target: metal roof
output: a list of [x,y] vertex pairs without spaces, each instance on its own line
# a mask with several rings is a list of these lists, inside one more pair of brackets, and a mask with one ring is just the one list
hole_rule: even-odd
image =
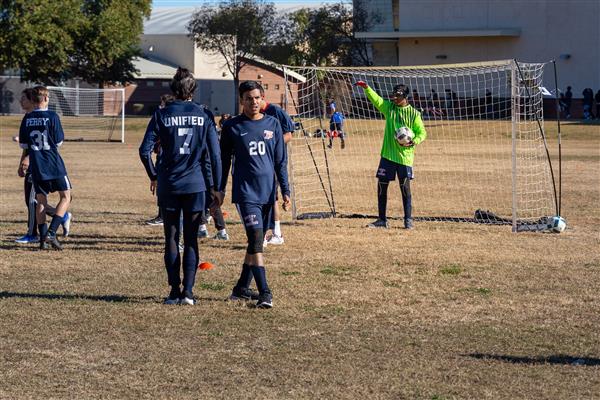
[[155,60],[148,59],[148,58],[139,57],[133,60],[134,67],[140,72],[134,75],[138,79],[170,79],[176,74],[177,67],[173,65],[163,61]]

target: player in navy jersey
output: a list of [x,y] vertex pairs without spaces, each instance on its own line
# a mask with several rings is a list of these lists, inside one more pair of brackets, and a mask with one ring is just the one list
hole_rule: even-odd
[[[280,122],[282,129],[284,141],[284,151],[287,152],[286,145],[292,138],[294,130],[294,123],[285,110],[278,106],[267,102],[264,97],[265,93],[261,86],[261,112],[275,118]],[[276,195],[276,200],[273,209],[272,216],[270,219],[268,229],[272,230],[272,234],[267,240],[267,235],[264,236],[267,244],[280,245],[284,244],[284,238],[281,230],[279,209],[278,207],[279,201]],[[264,230],[268,230],[266,226]]]
[[[187,69],[179,68],[171,82],[171,89],[176,99],[165,107],[156,111],[150,121],[139,149],[139,154],[150,180],[150,191],[157,194],[162,216],[165,236],[165,253],[164,258],[169,284],[171,288],[169,295],[165,300],[165,304],[195,304],[193,293],[196,272],[199,261],[197,238],[198,231],[205,205],[207,190],[214,190],[221,177],[220,151],[215,126],[203,108],[191,101],[196,87],[196,82],[192,74]],[[155,167],[150,156],[151,150],[158,140],[161,145],[160,161]],[[183,211],[183,263],[178,245],[180,233],[180,216]],[[180,268],[183,267],[183,282],[180,276]],[[209,186],[214,181],[214,187]]]
[[[264,228],[268,226],[269,216],[272,211],[275,200],[276,184],[275,175],[281,188],[284,211],[290,206],[290,193],[287,172],[287,162],[281,125],[278,120],[261,112],[262,88],[260,84],[254,81],[245,81],[239,87],[239,93],[243,108],[243,113],[226,122],[221,133],[222,177],[219,196],[222,202],[232,160],[234,158],[232,177],[232,200],[237,206],[248,240],[248,245],[240,277],[232,292],[230,300],[245,300],[256,299],[258,308],[272,308],[272,294],[267,282],[263,252]],[[254,277],[259,291],[258,295],[248,287]]]
[[[31,99],[35,110],[25,115],[20,126],[19,137],[19,143],[29,157],[30,166],[37,204],[36,209],[36,220],[40,237],[40,248],[45,249],[51,246],[58,251],[63,249],[56,237],[57,228],[64,222],[71,199],[71,186],[63,160],[58,151],[64,140],[64,133],[58,115],[54,112],[48,110],[48,89],[43,86],[37,86],[32,89]],[[58,192],[60,197],[49,227],[46,224],[47,195],[53,192]]]
[[[157,216],[145,222],[147,225],[158,226],[163,226],[163,220],[161,214],[160,207],[158,207],[158,211]],[[158,107],[160,109],[165,107],[169,103],[175,99],[171,94],[164,94],[160,96],[160,103]],[[152,153],[156,154],[156,162],[158,163],[159,158],[160,154],[160,142],[158,142],[153,146]]]

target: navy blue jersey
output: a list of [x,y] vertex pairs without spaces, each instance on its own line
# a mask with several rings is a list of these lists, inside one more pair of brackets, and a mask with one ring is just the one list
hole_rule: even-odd
[[294,123],[291,118],[287,113],[287,112],[280,107],[276,105],[272,104],[267,104],[267,106],[262,112],[267,115],[271,116],[275,118],[280,122],[283,133],[294,132]]
[[265,114],[261,120],[251,120],[246,115],[241,114],[225,122],[221,135],[221,151],[223,167],[223,177],[219,190],[225,192],[232,156],[234,157],[232,199],[234,203],[270,204],[275,202],[275,175],[280,183],[282,194],[286,195],[290,194],[288,182],[287,167],[287,161],[281,126],[277,119]]
[[64,138],[64,134],[59,117],[55,112],[46,110],[34,110],[24,116],[20,127],[19,136],[19,141],[21,148],[28,150],[30,162],[30,168],[34,181],[40,181],[51,180],[61,178],[68,175],[63,161],[58,151],[58,147],[62,145]]
[[[151,180],[158,179],[158,194],[183,194],[201,192],[207,190],[207,186],[213,182],[218,183],[221,179],[220,151],[215,126],[203,108],[194,103],[187,101],[177,100],[156,111],[149,123],[143,140],[139,149],[139,155]],[[152,163],[151,150],[157,141],[160,141],[161,153],[156,166]]]

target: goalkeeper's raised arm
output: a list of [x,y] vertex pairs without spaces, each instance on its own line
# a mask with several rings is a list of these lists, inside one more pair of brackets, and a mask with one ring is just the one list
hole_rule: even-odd
[[390,181],[395,180],[397,174],[400,182],[404,210],[404,226],[408,229],[413,228],[412,209],[412,199],[410,189],[410,181],[413,177],[412,165],[413,167],[415,145],[421,143],[426,137],[426,131],[419,111],[412,107],[408,101],[409,87],[403,84],[394,85],[391,101],[384,99],[363,81],[357,81],[356,85],[362,87],[368,99],[385,117],[385,126],[383,142],[381,150],[381,159],[376,174],[378,181],[378,209],[379,219],[368,227],[388,227],[386,214],[387,198],[387,189]]

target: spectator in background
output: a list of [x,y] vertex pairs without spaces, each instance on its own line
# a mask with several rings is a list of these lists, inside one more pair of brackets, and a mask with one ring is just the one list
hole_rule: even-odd
[[590,88],[585,88],[582,93],[583,99],[583,118],[586,120],[593,119],[594,117],[592,110],[594,99],[594,94],[592,89]]
[[493,119],[493,112],[494,107],[493,102],[493,97],[492,92],[488,89],[487,88],[485,95],[486,118],[487,119]]
[[572,102],[572,99],[573,95],[571,90],[571,86],[568,86],[565,95],[565,109],[566,119],[570,119],[571,118],[571,114],[570,110]]
[[439,96],[435,90],[435,89],[431,88],[431,93],[429,98],[426,104],[425,114],[429,116],[433,116],[434,118],[437,116],[442,117],[443,113],[440,106]]
[[565,115],[566,109],[566,103],[565,94],[561,92],[559,95],[559,108],[558,112],[560,113],[559,115],[560,117],[560,114]]
[[421,112],[423,112],[425,108],[419,95],[417,90],[413,88],[412,93],[412,100],[414,107],[415,108]]
[[600,88],[595,95],[596,111],[596,119],[600,119]]

